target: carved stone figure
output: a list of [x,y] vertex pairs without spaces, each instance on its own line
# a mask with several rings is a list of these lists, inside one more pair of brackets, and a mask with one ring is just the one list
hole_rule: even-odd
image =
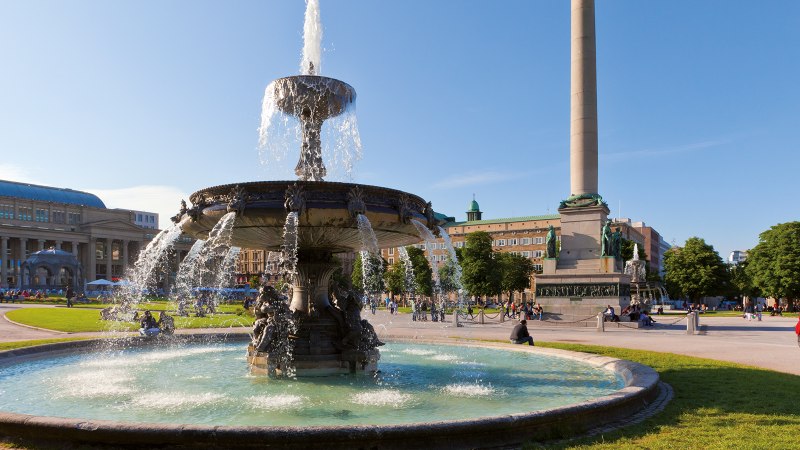
[[273,287],[266,285],[261,285],[258,299],[254,309],[256,320],[253,327],[253,336],[252,343],[257,352],[265,352],[275,356],[279,362],[286,357],[291,358],[292,345],[289,337],[295,330],[295,326],[288,308],[283,298]]
[[354,218],[360,214],[366,214],[366,207],[365,203],[363,199],[363,192],[359,186],[355,186],[349,191],[347,196],[348,200],[348,211],[350,216]]
[[577,195],[572,195],[566,199],[560,202],[559,209],[570,207],[577,207],[600,206],[607,205],[599,194],[581,194]]
[[247,193],[243,187],[238,185],[231,190],[229,197],[230,199],[227,206],[227,212],[235,212],[239,216],[243,215],[245,208],[247,200]]
[[186,201],[182,199],[180,203],[181,205],[179,211],[175,216],[171,217],[171,221],[175,223],[179,223],[184,214],[187,212],[187,206]]
[[432,230],[436,230],[437,225],[434,210],[430,201],[426,203],[424,212],[426,219],[426,224],[428,228]]
[[556,236],[554,228],[552,225],[550,225],[546,237],[546,253],[545,258],[556,258]]
[[612,249],[611,254],[618,259],[621,258],[621,244],[622,238],[620,228],[616,227],[612,235],[611,244]]
[[284,207],[287,212],[296,212],[300,214],[304,212],[305,208],[305,197],[303,187],[295,183],[295,184],[288,186],[285,195]]
[[399,196],[397,208],[398,210],[398,216],[401,223],[408,224],[412,216],[411,207],[411,203],[407,195],[403,194],[404,195]]
[[612,239],[610,225],[610,221],[607,221],[604,225],[601,231],[601,256],[612,256]]

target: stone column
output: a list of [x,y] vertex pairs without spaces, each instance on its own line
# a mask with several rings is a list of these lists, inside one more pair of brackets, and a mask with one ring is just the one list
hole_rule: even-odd
[[96,269],[97,263],[96,240],[92,237],[89,241],[88,246],[87,255],[85,259],[87,262],[87,278],[89,282],[95,281],[97,278],[97,274]]
[[46,241],[47,240],[41,239],[39,239],[38,242],[38,251],[44,250],[44,245]]
[[0,275],[2,278],[0,281],[0,287],[7,288],[9,287],[7,283],[8,274],[7,269],[8,271],[8,237],[0,237],[0,263],[2,266],[0,269]]
[[112,274],[112,247],[113,239],[109,238],[106,238],[105,243],[105,253],[104,255],[106,259],[106,279],[111,282]]
[[129,252],[128,248],[130,241],[128,240],[122,240],[122,269],[123,277],[126,277],[127,275],[129,260]]
[[54,240],[54,245],[55,249],[60,250],[61,250],[62,246],[62,241],[58,240],[56,240],[55,242]]
[[23,262],[28,259],[27,258],[27,238],[20,238],[19,241],[19,262]]
[[79,242],[73,241],[71,244],[72,254],[76,256],[77,258],[78,254]]
[[571,83],[570,166],[570,195],[598,194],[598,141],[596,75],[596,53],[594,0],[572,0],[571,9]]

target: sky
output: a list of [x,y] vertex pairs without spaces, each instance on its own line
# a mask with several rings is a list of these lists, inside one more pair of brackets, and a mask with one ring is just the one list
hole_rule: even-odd
[[[217,1],[0,0],[0,179],[82,190],[97,194],[108,206],[157,212],[163,228],[191,193],[211,186],[261,180],[296,179],[292,172],[259,156],[258,131],[264,89],[273,79],[299,74],[305,4],[303,0]],[[667,2],[632,0],[598,0],[596,6],[599,146],[599,190],[615,216],[652,225],[670,244],[681,245],[692,236],[702,237],[725,258],[730,251],[754,247],[760,234],[775,224],[798,220],[800,99],[800,1],[674,0]],[[379,185],[410,192],[432,202],[436,210],[464,221],[473,193],[486,219],[557,213],[558,203],[569,195],[570,8],[567,0],[466,0],[342,1],[320,0],[323,35],[322,75],[344,80],[357,90],[357,118],[364,153],[349,178],[328,180]]]

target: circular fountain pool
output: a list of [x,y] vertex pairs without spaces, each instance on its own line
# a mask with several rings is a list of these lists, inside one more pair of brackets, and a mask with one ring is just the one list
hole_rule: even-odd
[[[473,346],[392,342],[382,348],[381,372],[374,375],[352,375],[298,379],[274,379],[251,375],[241,342],[198,343],[187,342],[166,346],[135,340],[133,346],[115,349],[35,354],[7,358],[0,371],[0,412],[0,433],[61,437],[72,440],[129,443],[209,444],[224,446],[257,445],[244,437],[251,436],[262,444],[278,439],[282,447],[333,447],[368,443],[379,448],[408,445],[409,439],[430,447],[509,442],[508,433],[517,430],[511,441],[530,435],[534,423],[538,430],[558,422],[562,427],[575,417],[580,425],[569,429],[582,429],[586,417],[599,415],[608,418],[630,412],[630,395],[641,396],[633,401],[635,410],[640,408],[657,382],[657,374],[647,387],[631,375],[630,363],[587,355],[552,355],[546,350],[516,346]],[[468,441],[446,439],[452,433]]]
[[382,348],[381,372],[373,376],[338,376],[289,380],[250,376],[241,343],[194,345],[189,347],[137,349],[110,353],[72,355],[30,362],[5,370],[0,378],[0,409],[27,414],[124,421],[229,425],[298,425],[387,424],[464,419],[547,409],[580,402],[609,394],[622,388],[625,384],[618,374],[567,359],[529,353],[511,354],[488,348],[392,343]]

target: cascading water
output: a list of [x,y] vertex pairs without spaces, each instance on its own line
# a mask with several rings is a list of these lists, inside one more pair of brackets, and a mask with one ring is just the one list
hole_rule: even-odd
[[323,32],[320,15],[319,0],[306,0],[307,4],[304,21],[304,33],[303,31],[304,43],[300,68],[300,73],[304,75],[319,75],[321,72],[321,44]]
[[413,269],[413,265],[411,261],[407,251],[405,247],[398,247],[398,251],[400,258],[403,263],[405,270],[405,288],[406,292],[413,296],[415,292],[415,278]]
[[231,286],[235,262],[234,255],[238,255],[238,248],[230,246],[236,213],[232,212],[223,216],[211,231],[205,241],[197,241],[189,252],[180,266],[177,274],[174,297],[178,304],[178,315],[186,315],[186,300],[197,295],[199,301],[196,305],[197,313],[202,315],[204,310],[215,310],[219,300],[219,296],[223,289]]
[[123,285],[118,293],[118,303],[125,305],[127,309],[134,309],[142,300],[145,294],[155,290],[159,274],[165,272],[164,267],[168,262],[168,257],[177,239],[181,236],[182,230],[179,224],[174,224],[157,234],[154,238],[140,253],[136,261],[126,275],[128,285]]
[[284,277],[291,280],[297,274],[298,252],[298,223],[299,217],[297,212],[290,212],[286,218],[283,235],[284,239],[284,243],[282,247],[280,263],[281,272]]
[[187,301],[192,295],[192,290],[194,287],[194,281],[197,276],[197,270],[199,266],[194,263],[207,242],[199,238],[193,245],[183,260],[179,267],[176,277],[175,285],[173,288],[173,299],[177,305],[177,315],[182,316],[188,315],[186,309],[187,305]]
[[429,261],[430,261],[434,280],[434,292],[437,296],[440,292],[440,282],[438,266],[434,259],[434,255],[433,252],[436,238],[430,230],[422,223],[415,219],[410,220],[418,231],[421,238],[425,240]]
[[374,282],[382,276],[382,270],[383,268],[381,264],[375,264],[375,261],[380,261],[380,254],[376,236],[368,219],[364,214],[358,214],[356,218],[362,245],[360,253],[362,264],[362,279],[366,300],[372,294],[376,294],[378,289],[378,283]]
[[443,240],[449,256],[449,260],[447,264],[453,268],[452,279],[451,281],[454,289],[458,294],[457,301],[458,306],[461,307],[463,303],[462,292],[463,294],[462,275],[462,269],[458,261],[457,255],[453,246],[451,238],[443,227],[439,226],[438,229]]
[[[303,180],[321,181],[327,174],[336,179],[351,180],[354,163],[361,159],[362,147],[355,112],[355,91],[347,84],[335,79],[320,76],[322,30],[318,0],[308,0],[304,28],[304,44],[300,76],[282,78],[274,81],[266,87],[262,103],[261,122],[259,128],[259,145],[261,164],[268,166],[278,166],[283,170],[289,148],[301,147],[301,158],[294,172]],[[328,162],[328,168],[322,163],[323,159]]]

